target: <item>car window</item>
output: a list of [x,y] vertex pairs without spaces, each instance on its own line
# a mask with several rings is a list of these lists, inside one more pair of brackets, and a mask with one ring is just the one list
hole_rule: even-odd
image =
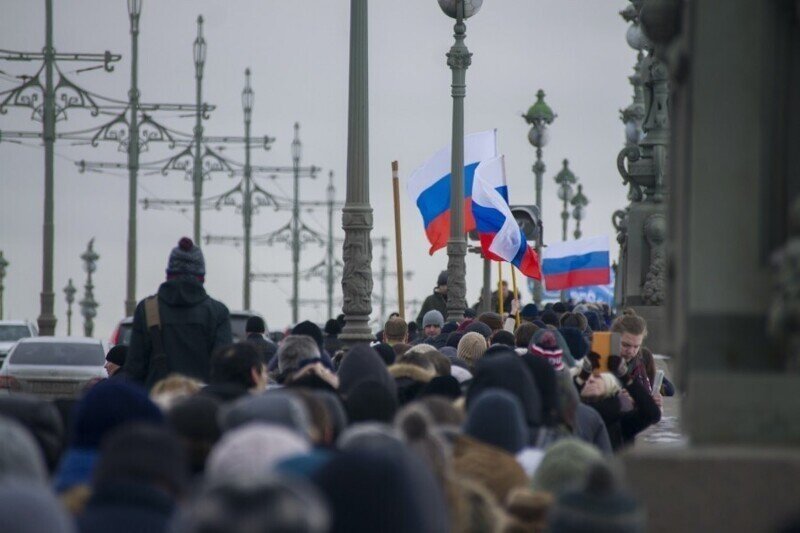
[[56,343],[42,343],[33,342],[29,343],[20,343],[12,353],[9,362],[11,364],[34,365],[94,366],[103,365],[105,360],[105,355],[100,345],[90,344],[66,343],[62,344]]
[[230,320],[231,330],[234,342],[238,342],[244,340],[246,336],[245,328],[247,320],[249,319],[249,316],[235,315],[231,315]]
[[2,325],[0,328],[0,342],[13,342],[25,337],[30,337],[31,335],[30,331],[27,326],[21,325]]
[[119,344],[126,345],[130,345],[130,343],[132,332],[132,322],[127,324],[119,324]]

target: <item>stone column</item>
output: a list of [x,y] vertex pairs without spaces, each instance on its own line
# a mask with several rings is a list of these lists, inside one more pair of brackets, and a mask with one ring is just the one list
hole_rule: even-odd
[[345,325],[339,338],[348,346],[373,340],[369,322],[372,309],[371,300],[373,281],[371,264],[372,258],[372,246],[370,235],[373,224],[372,209],[369,202],[368,89],[368,31],[367,0],[351,0],[348,130],[348,142],[346,188],[346,199],[342,217],[345,240],[343,248],[343,260],[344,264],[342,282],[344,303]]

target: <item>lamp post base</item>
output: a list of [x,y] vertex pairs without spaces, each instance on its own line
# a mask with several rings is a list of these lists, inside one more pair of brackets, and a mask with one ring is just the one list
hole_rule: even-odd
[[37,322],[40,336],[52,336],[55,334],[55,330],[57,319],[53,313],[54,299],[54,293],[40,293],[40,299],[42,312],[37,319]]
[[343,210],[343,228],[345,232],[345,240],[343,248],[343,260],[344,266],[342,280],[345,320],[345,325],[339,339],[349,348],[356,344],[374,341],[369,322],[372,309],[371,299],[373,284],[371,264],[372,258],[372,244],[370,238],[370,232],[373,226],[372,209],[367,205],[346,206]]

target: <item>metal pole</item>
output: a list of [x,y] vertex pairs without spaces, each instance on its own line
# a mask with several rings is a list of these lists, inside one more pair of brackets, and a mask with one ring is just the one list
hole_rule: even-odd
[[392,180],[393,186],[395,233],[397,282],[398,286],[398,307],[401,318],[405,319],[404,271],[403,267],[401,222],[398,165],[398,161],[392,161]]
[[292,256],[292,323],[297,324],[299,320],[299,268],[300,254],[299,231],[299,178],[300,156],[301,144],[299,138],[299,123],[294,123],[294,139],[292,143],[293,175],[293,202],[291,228],[292,238],[291,244]]
[[329,185],[327,190],[328,196],[327,200],[328,216],[327,256],[326,266],[327,315],[329,320],[334,318],[333,311],[334,275],[334,263],[335,259],[334,252],[333,219],[335,203],[335,189],[333,183],[334,172],[330,170],[329,175]]
[[[135,8],[129,10],[131,41],[131,86],[129,92],[130,119],[128,143],[129,194],[128,217],[127,267],[126,288],[126,296],[124,304],[125,316],[133,316],[136,304],[137,221],[137,188],[139,160],[139,128],[138,117],[140,93],[138,87],[138,44],[140,12]],[[140,10],[141,3],[137,6]]]
[[448,282],[447,321],[461,321],[466,307],[466,266],[465,259],[467,248],[464,227],[464,101],[466,91],[466,71],[471,62],[471,55],[464,43],[466,28],[464,21],[464,0],[458,0],[456,7],[455,42],[447,56],[447,62],[452,71],[452,80],[451,91],[453,102],[452,145],[450,203],[450,236],[447,247],[448,261]]
[[71,278],[70,278],[66,287],[63,289],[66,297],[67,306],[67,310],[66,314],[67,318],[67,336],[71,336],[72,305],[74,301],[74,297],[76,290],[74,286]]
[[388,273],[387,272],[387,260],[388,262],[387,252],[388,238],[382,237],[380,240],[381,247],[380,268],[380,283],[381,287],[379,323],[384,325],[386,318],[386,282]]
[[6,269],[9,265],[9,262],[5,259],[1,250],[0,251],[0,320],[4,319],[4,279],[6,275]]
[[[535,174],[536,188],[536,205],[538,209],[540,221],[543,215],[542,195],[543,183],[543,177],[546,167],[542,160],[542,147],[536,149],[536,162],[532,168]],[[534,302],[537,308],[541,308],[543,293],[543,288],[541,280],[534,279]],[[542,259],[542,250],[541,235],[536,239],[536,252],[540,262]]]
[[203,184],[202,159],[202,154],[201,150],[203,133],[202,118],[202,88],[203,70],[205,59],[205,52],[206,46],[202,31],[203,19],[201,14],[197,19],[197,36],[194,43],[196,82],[196,107],[194,132],[193,177],[193,206],[194,210],[193,233],[195,243],[199,243],[201,238],[201,205]]
[[370,342],[372,337],[369,321],[372,310],[371,300],[373,285],[371,262],[372,258],[372,247],[370,234],[373,224],[373,215],[369,200],[369,184],[368,57],[368,33],[367,0],[350,0],[351,9],[348,117],[348,137],[346,202],[342,216],[342,225],[345,232],[343,251],[344,265],[342,283],[344,301],[345,325],[340,338],[346,346]]
[[501,316],[504,314],[504,296],[505,296],[502,292],[503,275],[502,270],[502,260],[496,264],[498,264],[498,290],[497,288],[498,296],[498,311]]
[[252,176],[250,143],[252,102],[252,90],[250,82],[250,70],[248,67],[245,71],[245,87],[243,91],[245,138],[245,154],[243,204],[244,244],[243,302],[243,310],[251,310],[251,282],[250,278],[251,268],[251,239],[252,217]]
[[481,312],[487,312],[492,311],[491,300],[491,260],[484,258],[483,261],[483,279]]
[[53,277],[54,263],[54,151],[56,112],[53,76],[55,51],[53,45],[53,23],[52,0],[45,0],[46,10],[46,43],[44,51],[45,81],[43,127],[43,137],[45,148],[44,220],[43,227],[43,257],[42,290],[40,297],[40,315],[37,320],[40,336],[51,336],[55,334],[56,318],[53,311],[54,307]]

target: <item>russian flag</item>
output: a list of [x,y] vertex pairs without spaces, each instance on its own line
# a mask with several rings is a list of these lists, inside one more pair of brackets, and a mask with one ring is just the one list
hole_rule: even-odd
[[596,285],[606,285],[610,283],[610,262],[609,241],[607,236],[599,236],[579,240],[550,243],[544,251],[542,266],[546,290],[561,290],[576,287]]
[[[407,183],[407,190],[411,199],[418,207],[422,216],[426,234],[431,246],[429,253],[433,254],[436,250],[445,247],[449,238],[450,226],[451,146],[442,149],[411,174]],[[471,194],[476,166],[482,161],[497,156],[496,141],[496,130],[482,132],[466,135],[464,143],[464,182],[465,186],[464,201],[464,217],[465,233],[476,229],[471,208]]]
[[508,190],[505,177],[504,157],[500,156],[482,162],[477,166],[474,177],[472,193],[472,209],[484,256],[490,260],[510,262],[520,270],[525,276],[541,280],[540,264],[536,252],[529,246],[521,229],[512,215],[508,200]]

